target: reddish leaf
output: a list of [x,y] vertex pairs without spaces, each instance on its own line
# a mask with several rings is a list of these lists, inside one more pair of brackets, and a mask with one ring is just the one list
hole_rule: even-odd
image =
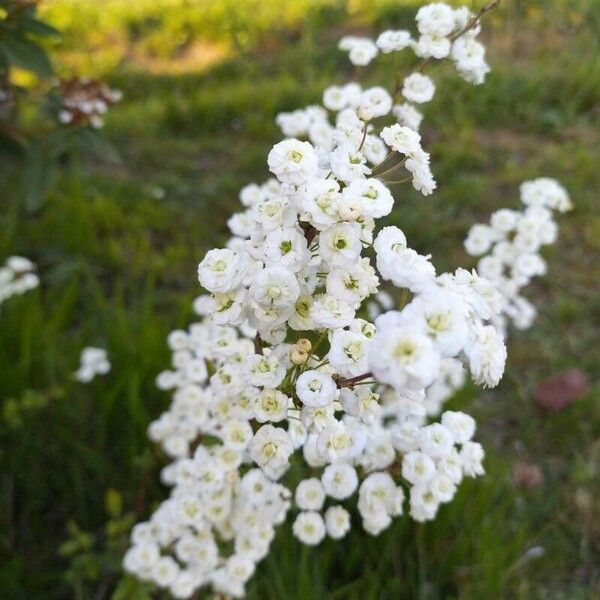
[[518,462],[513,465],[512,473],[514,482],[521,487],[528,488],[528,489],[537,487],[543,482],[543,474],[539,465],[525,462]]
[[585,395],[589,390],[590,385],[588,376],[583,372],[576,368],[571,368],[555,375],[538,384],[535,394],[535,400],[542,407],[552,411],[557,412],[563,409],[574,402],[579,398]]

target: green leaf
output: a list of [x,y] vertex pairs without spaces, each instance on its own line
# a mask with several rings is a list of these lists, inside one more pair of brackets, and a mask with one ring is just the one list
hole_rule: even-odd
[[28,212],[34,212],[40,208],[53,182],[55,173],[56,163],[43,142],[36,140],[31,143],[26,152],[26,162],[24,172],[24,197],[25,207]]
[[126,576],[121,579],[114,592],[111,600],[152,600],[151,589],[152,589],[148,584],[140,582],[132,577],[130,576]]
[[4,38],[0,44],[0,50],[7,59],[10,64],[34,73],[43,78],[50,78],[53,74],[53,70],[49,59],[44,49],[37,43],[11,32],[4,35]]
[[55,28],[47,23],[35,18],[31,17],[25,17],[22,21],[23,27],[32,33],[36,35],[48,37],[55,37],[60,35],[60,31]]

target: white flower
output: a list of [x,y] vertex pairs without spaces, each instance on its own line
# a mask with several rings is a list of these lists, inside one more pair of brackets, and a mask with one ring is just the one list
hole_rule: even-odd
[[371,170],[366,164],[366,160],[362,153],[354,147],[348,144],[342,144],[333,151],[330,156],[330,164],[333,174],[340,180],[348,184],[353,180],[364,176],[370,174]]
[[336,372],[345,377],[351,377],[366,372],[368,368],[368,361],[367,356],[368,352],[369,340],[361,334],[341,329],[337,329],[333,333],[330,340],[330,349],[328,354],[329,362]]
[[248,445],[253,436],[252,428],[247,421],[242,421],[230,420],[225,423],[220,433],[223,443],[227,446],[235,449],[242,450]]
[[295,276],[287,269],[281,266],[275,265],[263,269],[254,279],[249,289],[249,293],[252,299],[259,305],[266,306],[284,307],[287,309],[296,301],[299,295],[299,286]]
[[90,347],[86,347],[82,351],[80,359],[80,367],[74,374],[74,378],[81,383],[89,383],[97,375],[103,375],[108,373],[111,369],[111,365],[108,359],[106,350],[100,348]]
[[283,134],[288,137],[296,137],[306,135],[311,122],[308,114],[302,110],[297,110],[287,113],[279,113],[276,118],[276,122],[282,131]]
[[404,79],[402,94],[407,100],[417,103],[424,103],[428,102],[432,99],[435,92],[435,86],[432,80],[427,76],[417,73],[413,73]]
[[345,50],[349,52],[349,58],[352,63],[357,66],[365,66],[370,63],[373,58],[377,55],[378,49],[374,42],[371,39],[351,36],[346,36],[340,40],[338,46],[341,50]]
[[378,246],[383,249],[377,251],[377,268],[384,279],[392,281],[396,286],[401,288],[405,287],[415,292],[421,291],[429,286],[435,277],[435,269],[429,261],[429,257],[420,255],[411,248],[401,248],[401,237],[396,243],[392,243],[394,249],[388,250],[388,240],[383,240]]
[[324,428],[319,435],[317,441],[317,447],[320,454],[326,457],[329,462],[346,461],[356,457],[364,448],[366,441],[365,432],[363,426],[352,423],[346,423],[339,421],[333,421]]
[[323,105],[328,109],[332,111],[339,111],[347,107],[349,103],[348,94],[347,96],[346,91],[343,86],[332,85],[325,89],[323,96]]
[[446,36],[452,33],[455,27],[455,14],[452,8],[443,3],[435,2],[422,7],[418,11],[416,16],[417,26],[420,33],[425,35]]
[[432,57],[437,59],[441,59],[446,57],[450,54],[451,44],[449,40],[445,37],[437,35],[421,35],[413,47],[416,55],[422,58],[427,58]]
[[272,231],[268,233],[264,241],[264,256],[266,264],[279,264],[292,271],[297,272],[308,262],[309,256],[307,250],[307,242],[305,237],[301,232],[294,228],[285,228]]
[[425,335],[414,331],[410,326],[400,326],[378,331],[369,349],[369,365],[376,379],[394,386],[397,390],[406,389],[420,389],[430,384],[436,377],[440,358],[429,338]]
[[[570,208],[567,192],[556,181],[542,178],[521,185],[522,210],[501,209],[492,214],[488,224],[473,225],[465,243],[466,251],[479,257],[477,270],[437,274],[429,256],[410,248],[403,232],[394,226],[376,230],[376,220],[392,212],[393,197],[383,180],[394,168],[405,168],[416,190],[430,195],[437,186],[418,132],[422,116],[413,103],[429,102],[436,91],[433,81],[418,70],[399,83],[406,102],[395,106],[387,89],[376,85],[364,90],[356,83],[326,88],[321,105],[278,114],[275,120],[287,138],[273,147],[267,161],[275,177],[240,190],[242,209],[227,221],[232,235],[222,250],[211,250],[197,268],[199,280],[208,291],[193,302],[199,321],[168,335],[172,366],[158,375],[156,386],[173,394],[169,408],[148,426],[148,435],[173,461],[160,472],[161,481],[172,489],[147,522],[134,527],[123,567],[143,581],[153,582],[178,599],[214,594],[239,598],[259,561],[267,556],[278,525],[285,521],[294,503],[302,511],[293,524],[293,536],[312,546],[325,538],[342,539],[350,529],[350,506],[357,507],[365,532],[377,536],[404,512],[405,488],[409,491],[410,516],[419,522],[433,519],[441,505],[452,500],[462,479],[483,474],[483,447],[472,441],[476,422],[463,412],[449,411],[432,418],[465,382],[467,362],[476,383],[495,386],[502,374],[507,353],[502,338],[510,333],[508,326],[529,327],[536,310],[522,295],[523,286],[547,269],[540,250],[558,237],[553,212]],[[408,31],[384,31],[376,40],[347,36],[339,43],[355,64],[365,65],[377,55],[409,47],[427,60],[449,55],[461,77],[474,84],[481,83],[489,69],[480,43],[468,9],[454,10],[438,1],[418,10],[418,39],[412,40]],[[0,302],[37,284],[31,261],[12,256],[0,270]],[[77,376],[86,380],[110,368],[105,352],[88,348]],[[296,490],[279,482],[293,461]],[[387,127],[376,120],[392,111],[398,122]],[[378,273],[401,290],[379,289]],[[349,506],[325,506],[326,496]],[[376,265],[369,258],[371,244],[376,254]],[[375,323],[355,317],[359,310]]]
[[353,264],[345,265],[329,272],[327,276],[326,285],[326,289],[328,294],[352,305],[358,304],[369,295],[376,292],[379,281],[373,268],[370,263],[368,258],[361,258],[359,262]]
[[314,370],[307,370],[299,376],[296,382],[295,388],[297,396],[305,406],[316,408],[321,407],[325,407],[333,402],[337,393],[337,387],[330,375]]
[[442,423],[451,433],[455,443],[462,444],[471,440],[475,432],[475,421],[471,416],[459,411],[447,411],[442,414]]
[[330,506],[325,513],[325,522],[327,534],[333,539],[337,540],[343,538],[347,534],[351,527],[349,512],[341,506]]
[[534,180],[525,182],[520,186],[521,200],[526,206],[543,206],[563,212],[570,210],[572,205],[568,195],[564,187],[559,184],[556,180],[542,177]]
[[396,511],[396,500],[397,498],[396,487],[392,478],[387,472],[376,472],[367,476],[360,486],[359,493],[358,509],[365,522],[363,525],[367,530],[374,534],[386,528],[391,522],[390,516]]
[[275,389],[266,388],[259,392],[254,401],[254,416],[260,423],[264,423],[268,421],[273,422],[278,422],[284,420],[287,416],[287,411],[290,399],[283,393]]
[[410,45],[411,39],[410,32],[403,30],[386,30],[380,34],[376,41],[376,44],[381,51],[386,54],[394,51],[398,51],[408,47]]
[[393,113],[400,125],[406,126],[418,132],[423,116],[414,106],[409,103],[402,103],[404,104],[395,105],[392,110]]
[[329,294],[321,294],[316,296],[310,310],[310,315],[313,320],[315,325],[319,328],[333,329],[348,326],[355,316],[355,311],[352,305]]
[[313,510],[317,511],[321,509],[325,500],[325,491],[321,482],[319,479],[313,477],[302,481],[297,486],[295,494],[295,501],[299,508],[303,510]]
[[317,175],[318,167],[317,156],[313,147],[309,142],[303,142],[296,139],[287,139],[273,146],[268,156],[268,163],[270,171],[275,174],[282,183],[287,183],[297,185],[301,185],[313,177]]
[[278,479],[284,472],[289,464],[288,460],[293,451],[293,445],[286,431],[268,424],[261,427],[255,434],[249,446],[250,456],[265,472],[268,476],[274,479]]
[[504,342],[492,325],[486,326],[478,326],[475,330],[475,335],[472,344],[465,349],[469,357],[469,366],[475,383],[484,385],[487,387],[495,387],[499,382],[504,372],[506,357],[506,348]]
[[498,239],[498,235],[494,229],[486,225],[480,224],[474,224],[471,228],[464,244],[466,251],[473,256],[479,256],[489,251],[493,242]]
[[208,252],[198,266],[198,278],[202,286],[211,292],[227,292],[237,287],[241,282],[244,275],[244,266],[240,256],[237,252],[229,249],[213,249]]
[[402,462],[402,475],[410,484],[420,484],[429,482],[436,473],[435,464],[430,456],[420,451],[414,451],[405,455]]
[[468,441],[463,444],[460,453],[460,459],[464,473],[471,478],[479,475],[483,475],[485,471],[482,464],[485,454],[483,448],[479,443]]
[[493,212],[490,218],[490,224],[493,230],[497,233],[498,237],[515,229],[519,216],[519,212],[509,209],[500,209],[494,212]]
[[337,500],[344,500],[350,497],[356,489],[358,484],[358,478],[355,470],[351,465],[342,462],[329,465],[324,469],[321,479],[324,489],[327,495]]
[[358,179],[351,182],[344,190],[342,194],[342,198],[348,201],[355,201],[359,202],[361,214],[370,217],[379,218],[389,214],[393,208],[394,200],[390,191],[382,182],[374,178],[367,179]]
[[295,537],[305,545],[316,546],[322,541],[325,536],[326,530],[324,521],[319,513],[312,511],[300,512],[293,524],[292,530]]
[[354,223],[339,223],[323,231],[319,235],[319,250],[322,257],[331,267],[336,267],[352,263],[356,261],[360,255],[362,248],[360,236],[360,226]]
[[409,323],[414,323],[419,330],[426,334],[432,339],[437,350],[444,356],[456,356],[463,348],[467,340],[469,331],[467,324],[467,305],[452,295],[433,289],[429,292],[417,297],[405,307],[403,312],[404,322]]
[[377,86],[366,90],[361,94],[359,106],[357,110],[357,115],[364,121],[369,121],[373,119],[387,115],[392,108],[392,98],[385,88]]
[[420,135],[411,128],[397,124],[383,128],[380,135],[388,146],[397,151],[405,155],[411,156],[421,150]]
[[168,556],[163,556],[152,566],[152,579],[159,587],[167,587],[173,583],[179,574],[179,567],[174,559]]
[[243,369],[244,377],[247,383],[254,386],[263,386],[275,388],[282,382],[286,372],[285,366],[274,353],[266,356],[256,354],[248,357],[244,362]]
[[407,159],[404,166],[412,175],[412,183],[414,188],[426,196],[431,194],[436,189],[437,185],[434,179],[428,163],[429,155],[423,152],[418,154],[416,157],[412,157]]
[[455,63],[459,74],[468,82],[474,85],[478,85],[482,83],[490,69],[485,59],[485,47],[471,37],[463,36],[452,42],[451,52],[451,56]]
[[430,457],[436,459],[440,459],[449,456],[453,448],[454,440],[452,432],[443,425],[438,423],[434,423],[422,428],[419,434],[419,443],[421,451]]
[[340,187],[337,181],[330,179],[317,179],[309,182],[303,191],[299,192],[300,200],[300,207],[306,214],[306,218],[317,230],[322,230],[335,224],[339,218],[338,211],[339,200],[341,196],[339,192]]

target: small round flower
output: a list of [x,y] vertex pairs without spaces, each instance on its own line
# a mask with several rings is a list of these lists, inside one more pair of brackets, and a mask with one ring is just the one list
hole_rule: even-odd
[[287,417],[287,411],[290,399],[282,392],[278,390],[269,388],[264,388],[256,397],[254,403],[254,415],[257,421],[264,423],[268,421],[273,422],[277,422],[281,421]]
[[352,263],[356,261],[360,255],[362,248],[360,236],[360,226],[354,223],[338,223],[332,227],[323,231],[319,235],[319,248],[321,257],[332,267],[340,266]]
[[380,134],[385,143],[394,150],[403,154],[409,156],[421,151],[421,136],[414,130],[406,126],[402,126],[397,124],[383,128]]
[[268,154],[268,165],[271,172],[275,174],[282,183],[287,183],[295,185],[302,185],[311,178],[316,176],[318,171],[318,161],[317,156],[313,147],[309,142],[303,142],[296,139],[287,139],[275,145]]
[[346,463],[336,463],[327,466],[323,472],[321,479],[325,491],[327,495],[337,500],[343,500],[348,498],[353,494],[357,487],[358,483],[358,478],[355,468]]
[[394,51],[398,51],[408,47],[410,45],[411,39],[410,32],[405,30],[386,30],[380,34],[376,41],[376,44],[381,51],[386,54]]
[[444,425],[437,423],[433,423],[421,429],[419,436],[419,444],[422,452],[435,459],[449,456],[453,448],[454,441],[452,433]]
[[347,534],[351,527],[350,516],[349,512],[343,507],[338,505],[329,507],[325,513],[325,522],[327,534],[333,539],[337,540],[343,538]]
[[295,494],[295,501],[299,508],[303,510],[312,510],[317,511],[321,509],[325,500],[325,492],[322,483],[318,479],[313,477],[302,481],[297,486]]
[[293,451],[293,445],[286,431],[281,428],[266,424],[261,427],[255,434],[249,446],[250,456],[265,472],[268,476],[276,479],[281,476],[289,464],[288,460]]
[[417,103],[424,103],[428,102],[432,99],[435,92],[435,86],[432,80],[427,76],[418,73],[414,73],[405,78],[402,91],[402,95],[409,101]]
[[430,456],[422,452],[414,451],[405,455],[402,462],[402,476],[410,483],[414,485],[419,484],[426,483],[432,479],[436,471],[434,462]]
[[198,278],[202,286],[212,293],[230,291],[239,285],[244,275],[245,270],[241,258],[237,252],[229,249],[213,249],[208,252],[198,266]]
[[482,446],[478,443],[469,441],[464,443],[460,452],[460,459],[464,474],[470,477],[473,477],[483,475],[485,471],[482,464],[485,454]]
[[326,532],[326,528],[323,519],[319,513],[312,511],[300,512],[293,524],[293,533],[297,539],[306,545],[315,546],[321,542],[325,536]]
[[295,388],[297,396],[305,406],[316,408],[325,407],[333,402],[337,394],[337,386],[330,375],[314,370],[308,370],[301,374],[297,379]]
[[476,425],[474,419],[469,415],[465,413],[457,411],[447,411],[442,414],[442,425],[450,431],[454,439],[454,443],[461,444],[470,441],[474,434]]
[[152,579],[157,585],[164,588],[167,587],[173,583],[179,574],[179,567],[176,561],[169,556],[163,556],[152,566]]
[[400,125],[406,126],[416,131],[418,131],[423,118],[423,115],[412,105],[408,103],[404,103],[399,105],[395,105],[392,110],[393,113]]

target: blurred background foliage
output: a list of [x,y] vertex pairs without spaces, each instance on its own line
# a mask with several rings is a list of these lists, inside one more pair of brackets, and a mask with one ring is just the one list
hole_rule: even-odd
[[[373,33],[385,27],[411,27],[417,0],[103,0],[47,0],[43,2],[0,1],[0,70],[23,98],[8,119],[28,133],[16,150],[8,135],[0,139],[0,258],[18,252],[38,262],[42,287],[3,306],[0,321],[0,598],[151,598],[150,589],[120,574],[120,561],[133,520],[145,517],[166,494],[157,481],[165,457],[146,440],[145,429],[170,400],[154,388],[154,376],[168,364],[167,332],[194,319],[189,304],[198,291],[194,268],[205,251],[226,239],[226,218],[237,207],[237,191],[245,183],[266,178],[265,154],[280,134],[272,121],[277,113],[319,101],[324,86],[360,75],[364,83],[392,80],[394,70],[410,67],[385,56],[363,77],[335,48],[342,33]],[[483,27],[492,72],[483,87],[468,87],[447,67],[433,70],[440,92],[427,108],[423,135],[439,185],[438,193],[426,200],[403,188],[390,221],[405,229],[416,249],[432,253],[439,270],[473,264],[460,245],[469,226],[500,206],[517,207],[519,182],[542,174],[560,179],[571,192],[576,210],[561,218],[559,243],[547,253],[551,272],[528,291],[541,312],[533,329],[510,339],[508,375],[498,390],[482,393],[466,387],[450,405],[470,411],[480,422],[479,438],[487,448],[487,477],[467,484],[434,523],[421,527],[404,519],[376,540],[356,532],[342,545],[326,541],[317,551],[300,547],[284,527],[249,588],[249,598],[347,599],[446,598],[592,599],[600,597],[600,409],[597,379],[600,371],[598,284],[600,162],[600,0],[505,0]],[[104,79],[124,93],[123,101],[109,111],[99,152],[85,127],[70,150],[55,153],[39,112],[54,75],[65,79],[78,75]],[[18,4],[61,32],[27,31],[25,37],[50,59],[52,74],[15,60],[6,29],[8,9]],[[578,367],[593,379],[590,393],[559,413],[548,411],[535,402],[537,384],[568,367]],[[114,367],[111,374],[85,387],[71,380],[83,345],[106,346]],[[43,182],[45,204],[28,202],[27,182]],[[33,139],[44,152],[37,164],[23,162]]]

